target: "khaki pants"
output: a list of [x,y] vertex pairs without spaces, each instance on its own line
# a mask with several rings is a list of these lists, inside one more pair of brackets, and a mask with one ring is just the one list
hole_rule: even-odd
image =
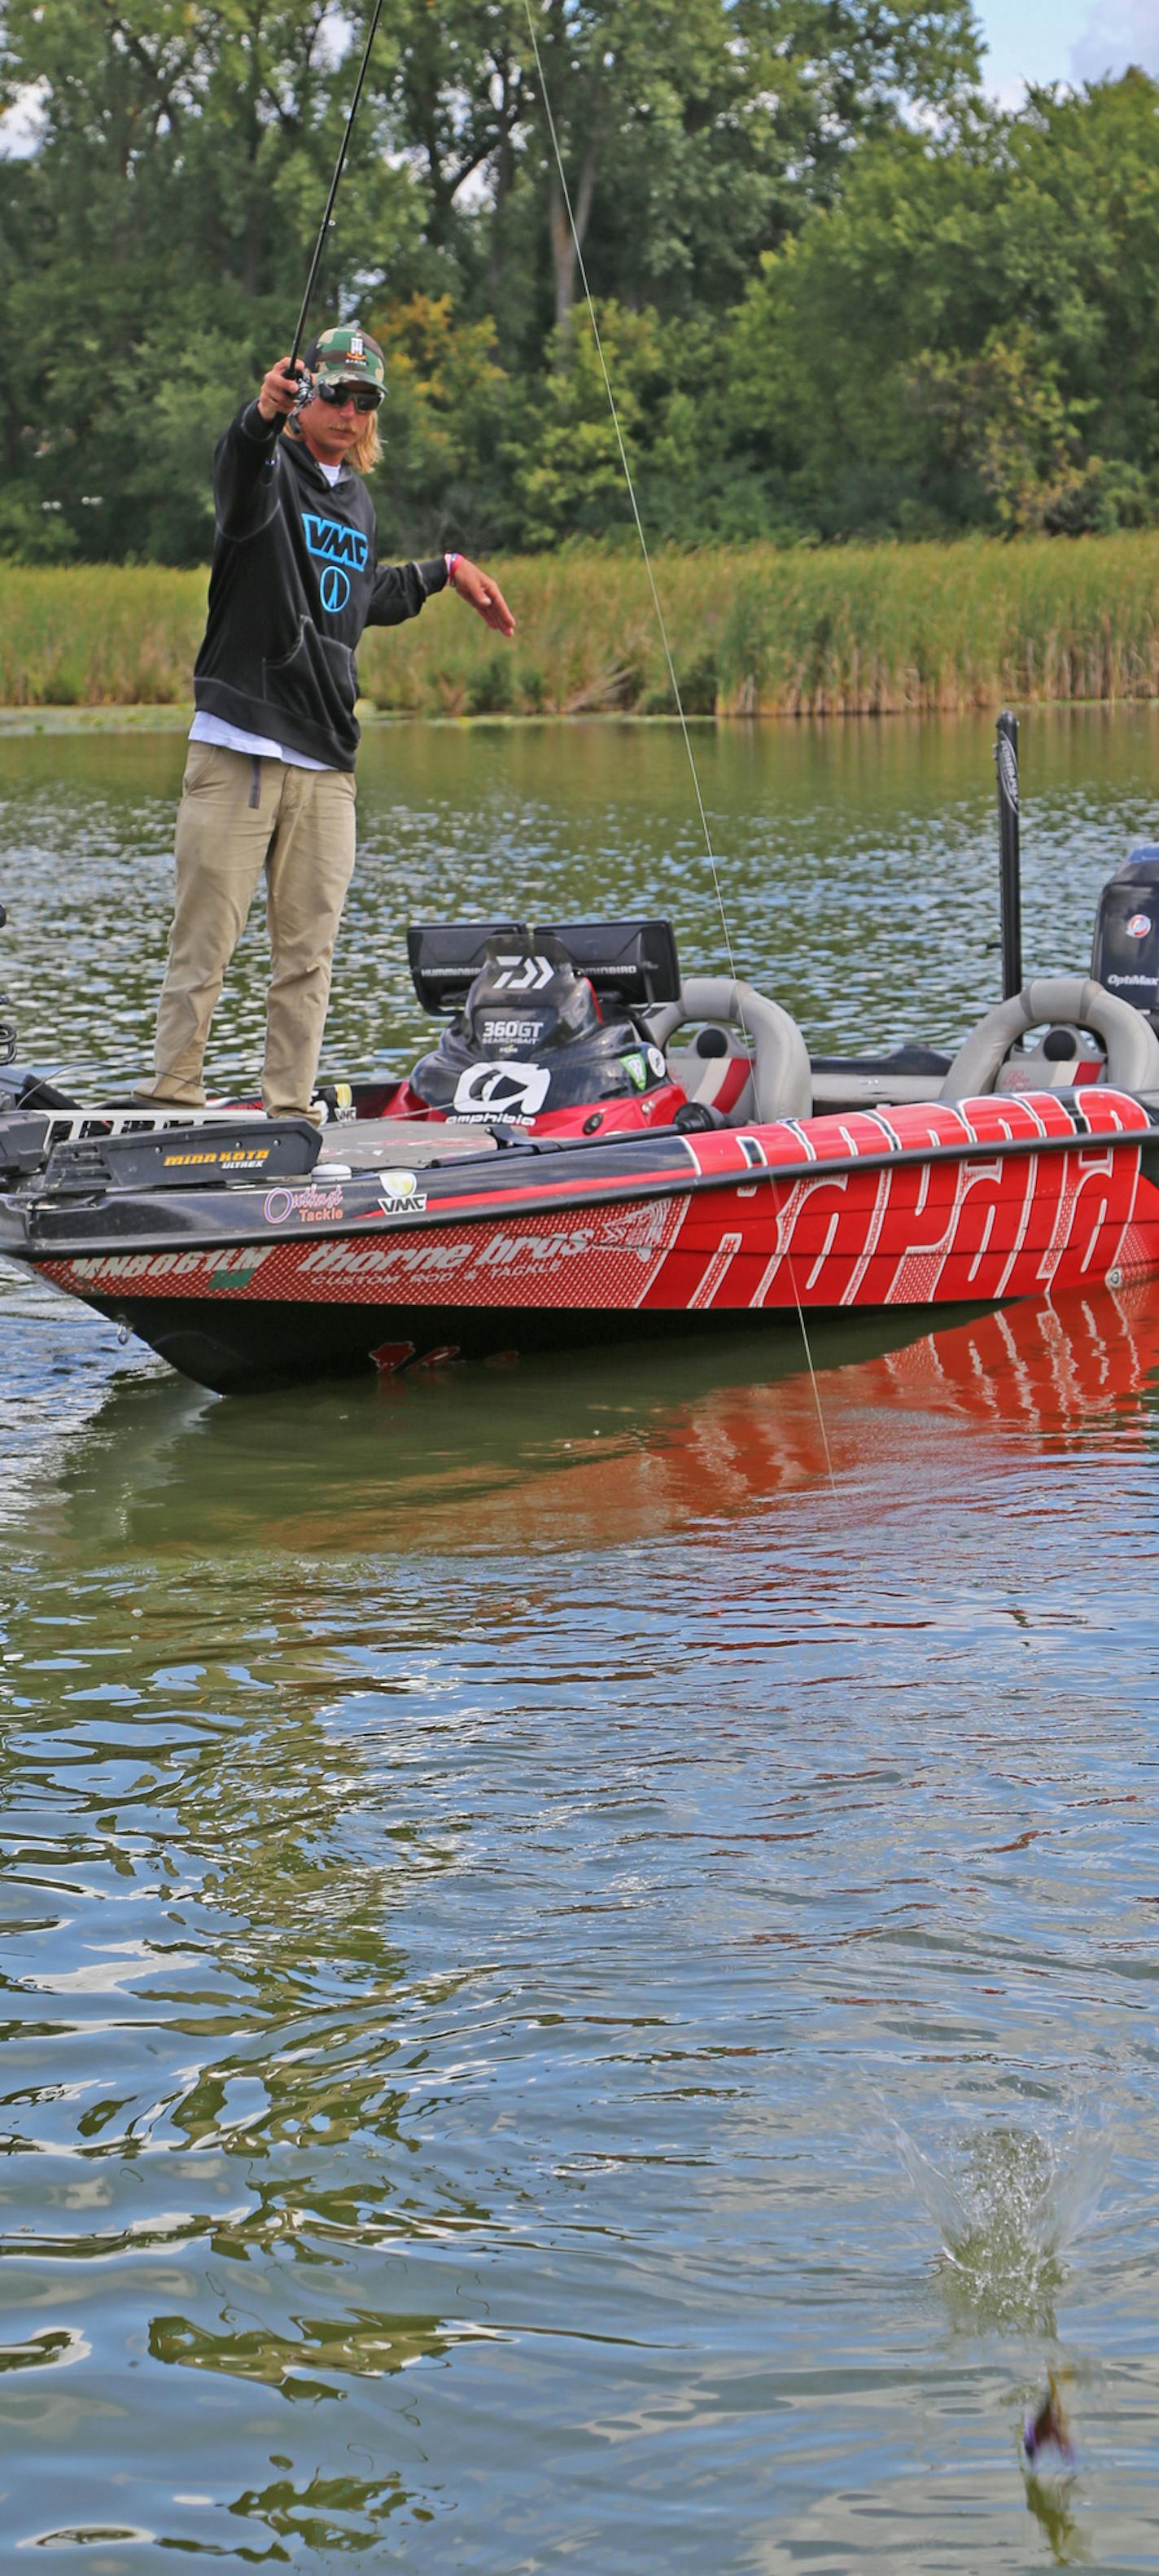
[[154,1087],[138,1096],[200,1108],[205,1104],[202,1070],[211,1017],[263,869],[267,879],[267,914],[272,954],[261,1098],[270,1116],[306,1110],[316,1077],[328,1000],[334,945],[355,856],[355,786],[352,774],[336,770],[312,771],[197,741],[190,746],[177,822],[175,912],[158,1012]]

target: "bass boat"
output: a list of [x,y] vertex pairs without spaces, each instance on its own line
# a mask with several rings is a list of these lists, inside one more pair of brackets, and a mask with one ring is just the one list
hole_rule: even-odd
[[131,1100],[78,1105],[10,1060],[0,1075],[0,1253],[139,1336],[188,1377],[221,1392],[365,1370],[398,1371],[598,1342],[855,1313],[978,1307],[1144,1278],[1159,1268],[1159,847],[1136,851],[1102,894],[1090,976],[1042,977],[1007,992],[952,1055],[914,1046],[883,1058],[811,1058],[801,1031],[777,1002],[730,976],[683,977],[667,922],[416,924],[407,935],[415,992],[442,1032],[405,1081],[326,1086],[310,1119],[271,1120],[247,1102],[195,1113],[146,1109]]

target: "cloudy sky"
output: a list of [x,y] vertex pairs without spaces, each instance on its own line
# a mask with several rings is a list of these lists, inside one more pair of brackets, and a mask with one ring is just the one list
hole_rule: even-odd
[[1026,80],[1070,82],[1097,78],[1135,63],[1159,77],[1159,0],[974,0],[989,50],[984,66],[985,85],[1012,106],[1018,102]]

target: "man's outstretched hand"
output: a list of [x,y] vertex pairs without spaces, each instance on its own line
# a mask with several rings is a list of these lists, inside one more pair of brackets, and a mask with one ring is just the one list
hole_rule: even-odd
[[510,637],[515,629],[515,621],[497,583],[466,557],[459,554],[450,577],[452,587],[477,610],[487,624],[498,633]]

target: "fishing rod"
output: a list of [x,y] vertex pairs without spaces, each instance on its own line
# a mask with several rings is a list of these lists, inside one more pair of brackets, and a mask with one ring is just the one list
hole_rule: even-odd
[[355,120],[364,86],[372,49],[382,10],[383,0],[376,0],[352,101],[339,150],[299,312],[288,369],[291,374],[298,373],[299,354],[304,334],[306,319],[315,286]]

